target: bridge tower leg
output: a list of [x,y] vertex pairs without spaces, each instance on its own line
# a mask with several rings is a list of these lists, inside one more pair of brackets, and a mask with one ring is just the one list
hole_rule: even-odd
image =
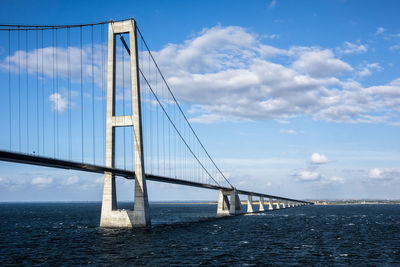
[[[106,167],[115,168],[115,127],[133,127],[134,138],[133,142],[134,148],[135,181],[134,204],[134,210],[117,210],[117,204],[115,180],[115,176],[111,173],[106,172],[105,175],[100,225],[102,227],[124,228],[141,227],[150,225],[150,219],[146,180],[145,176],[143,152],[142,129],[140,99],[140,92],[138,62],[137,40],[136,31],[136,22],[132,19],[124,21],[109,23],[108,44],[108,63],[107,86],[106,155]],[[116,87],[116,34],[129,34],[130,56],[131,85],[132,95],[132,114],[127,116],[115,116],[115,109]]]

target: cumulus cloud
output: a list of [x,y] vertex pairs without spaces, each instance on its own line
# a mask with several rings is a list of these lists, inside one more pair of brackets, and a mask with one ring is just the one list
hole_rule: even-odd
[[366,45],[358,44],[354,44],[346,41],[343,45],[343,48],[340,48],[339,51],[344,54],[358,54],[367,52],[367,47]]
[[[367,63],[356,69],[346,62],[336,57],[332,50],[315,47],[299,47],[293,46],[286,50],[263,44],[259,36],[241,27],[226,27],[218,26],[203,30],[197,35],[181,44],[169,44],[159,51],[152,51],[179,101],[192,104],[191,122],[209,123],[221,121],[241,121],[259,119],[273,119],[281,121],[301,115],[309,115],[315,119],[351,123],[389,123],[391,118],[399,115],[389,111],[396,105],[387,101],[377,90],[373,93],[357,81],[347,78],[339,78],[346,74],[367,75],[380,68],[379,63]],[[284,58],[287,64],[275,63],[274,58]],[[385,85],[376,86],[399,86],[393,82]],[[358,51],[365,50],[359,46]]]
[[[400,92],[400,85],[396,79],[386,84],[377,84],[368,88],[348,77],[361,77],[372,74],[373,70],[379,70],[377,63],[367,63],[355,69],[347,62],[337,57],[333,50],[316,47],[305,47],[293,46],[287,49],[279,48],[263,43],[264,38],[244,28],[232,26],[224,27],[220,25],[204,29],[196,35],[180,44],[169,44],[158,51],[152,51],[154,56],[178,100],[186,104],[191,108],[191,122],[208,123],[223,121],[244,121],[262,119],[273,119],[279,121],[286,121],[291,118],[304,115],[320,120],[350,123],[397,123],[400,116],[398,108],[400,101],[400,96],[395,94],[388,98],[387,91]],[[49,78],[54,76],[52,60],[41,62],[41,53],[51,60],[56,53],[59,63],[56,67],[59,76],[66,78],[68,74],[66,54],[68,50],[71,57],[71,77],[73,81],[80,82],[80,47],[59,48],[47,47],[26,52],[18,51],[0,62],[0,68],[7,71],[9,61],[11,65],[11,71],[16,72],[18,68],[18,58],[27,58],[29,72],[36,70],[36,61],[38,57],[40,75]],[[104,46],[96,45],[93,58],[90,46],[84,46],[82,51],[84,82],[90,82],[92,78],[90,62],[94,62],[94,80],[97,85],[101,85],[102,53]],[[53,109],[62,112],[69,104],[62,101],[65,97],[61,94],[52,96]],[[363,52],[367,47],[360,44],[354,44],[347,42],[343,49],[354,52]],[[121,72],[117,72],[117,79],[121,79]],[[22,72],[25,65],[21,62]],[[53,103],[58,99],[58,106]],[[42,62],[44,68],[41,72]]]
[[31,184],[34,185],[40,186],[43,187],[49,185],[53,183],[53,179],[49,177],[36,177],[32,179]]
[[[101,78],[103,54],[107,51],[105,46],[98,44],[94,44],[94,51],[92,57],[91,46],[86,44],[83,48],[70,46],[71,47],[52,47],[52,46],[26,51],[18,50],[12,55],[5,58],[0,64],[0,68],[8,71],[10,62],[11,71],[17,73],[19,68],[21,72],[27,72],[30,74],[36,74],[37,70],[42,77],[52,78],[56,77],[67,79],[70,75],[72,82],[80,82],[82,70],[83,82],[91,82],[93,78],[98,85],[102,84]],[[92,61],[93,63],[93,68],[94,78],[92,75]],[[81,51],[82,53],[82,66],[81,63]],[[69,60],[70,64],[68,64],[68,54],[69,56]]]
[[371,75],[373,70],[381,71],[383,69],[380,65],[380,64],[375,62],[375,63],[364,64],[360,66],[358,73],[358,75],[362,77],[366,76]]
[[293,67],[299,71],[304,72],[314,77],[327,77],[339,75],[345,72],[353,71],[353,68],[349,64],[339,59],[335,58],[333,52],[328,49],[323,50],[313,49],[311,51],[307,51],[300,54],[299,58],[293,63]]
[[393,169],[388,169],[374,168],[370,170],[367,177],[373,180],[386,180],[399,179],[400,177],[400,171]]
[[310,158],[310,163],[315,164],[322,164],[329,163],[330,161],[325,155],[318,153],[313,153]]
[[52,110],[57,112],[61,114],[62,113],[69,107],[67,98],[63,96],[59,93],[54,93],[49,96],[49,100],[51,101]]
[[321,180],[322,176],[322,175],[317,172],[313,171],[306,170],[302,170],[291,174],[295,177],[295,181],[300,182],[313,182]]

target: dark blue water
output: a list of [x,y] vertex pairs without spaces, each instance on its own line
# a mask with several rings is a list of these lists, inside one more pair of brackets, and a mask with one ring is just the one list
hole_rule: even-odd
[[100,203],[76,203],[54,204],[45,204],[0,204],[0,265],[111,265],[117,266],[134,265],[148,265],[152,266],[169,265],[232,265],[236,266],[251,265],[297,265],[308,266],[312,265],[393,266],[400,266],[400,205],[311,206],[274,211],[263,214],[216,219],[208,219],[216,214],[216,205],[150,205],[153,225],[150,229],[122,230],[99,229]]

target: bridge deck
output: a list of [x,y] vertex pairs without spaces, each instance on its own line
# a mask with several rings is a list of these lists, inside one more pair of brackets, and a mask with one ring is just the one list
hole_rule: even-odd
[[[110,172],[117,176],[120,176],[129,179],[135,179],[135,172],[116,168],[111,168],[103,166],[70,161],[51,158],[34,155],[4,151],[0,150],[0,160],[3,161],[21,163],[49,167],[82,171],[98,173]],[[146,180],[168,183],[203,188],[217,190],[225,190],[230,191],[232,188],[206,184],[174,178],[164,177],[151,174],[146,174]],[[237,193],[240,194],[269,198],[306,203],[312,203],[310,202],[304,201],[266,194],[247,191],[245,190],[236,189]]]

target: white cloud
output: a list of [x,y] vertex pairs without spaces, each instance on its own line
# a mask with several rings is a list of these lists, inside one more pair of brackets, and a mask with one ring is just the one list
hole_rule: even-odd
[[[341,77],[360,77],[373,74],[373,70],[380,70],[368,64],[353,68],[349,63],[338,58],[331,49],[292,46],[288,49],[278,48],[262,43],[263,37],[253,33],[242,27],[228,26],[217,26],[208,29],[204,29],[192,38],[185,41],[181,44],[169,44],[153,54],[178,100],[190,106],[193,111],[190,118],[191,122],[208,123],[223,121],[246,121],[260,119],[273,119],[279,121],[287,121],[291,118],[304,115],[320,120],[350,123],[392,123],[398,121],[400,96],[395,94],[389,97],[383,91],[395,91],[400,87],[395,79],[387,84],[379,84],[366,88],[355,80]],[[68,76],[66,53],[69,50],[71,57],[71,77],[73,82],[80,82],[80,47],[58,48],[47,47],[27,52],[18,51],[0,63],[0,68],[7,71],[9,60],[14,73],[18,68],[18,54],[23,60],[28,54],[28,70],[36,71],[36,56],[41,54],[50,59],[44,62],[44,70],[39,75],[49,78],[53,77],[52,57],[56,52],[59,63],[55,68],[62,79]],[[101,85],[101,60],[105,47],[96,44],[93,60],[96,85]],[[92,59],[90,47],[83,46],[83,64],[84,82],[91,82],[91,65]],[[51,95],[53,109],[62,112],[72,104],[66,102],[64,95]],[[355,45],[348,43],[347,48],[354,51],[365,51],[361,44]],[[39,55],[39,68],[43,65]],[[25,64],[21,64],[23,72]]]
[[367,52],[367,47],[366,45],[358,44],[354,44],[346,41],[343,45],[343,48],[340,48],[339,51],[344,54],[358,54]]
[[316,172],[307,170],[302,170],[291,175],[293,176],[297,179],[294,179],[298,182],[313,182],[321,180],[322,176],[322,175]]
[[49,96],[49,100],[51,101],[52,105],[52,110],[57,112],[61,114],[62,113],[69,107],[67,98],[63,97],[61,94],[57,93],[54,93]]
[[[372,94],[357,81],[350,79],[340,79],[341,74],[352,73],[356,76],[372,74],[372,70],[381,70],[378,63],[365,64],[355,70],[346,62],[336,58],[332,50],[313,47],[298,47],[294,46],[287,50],[261,44],[261,38],[241,27],[227,27],[217,26],[210,29],[204,29],[198,35],[180,44],[170,44],[159,51],[153,51],[154,55],[179,101],[194,105],[191,110],[191,122],[209,123],[221,121],[243,121],[257,119],[274,119],[282,122],[300,115],[309,115],[315,119],[351,123],[391,123],[390,118],[399,115],[390,111],[398,106],[394,101],[400,101],[399,97],[388,102],[380,93]],[[283,57],[288,63],[284,65],[271,61],[275,57]],[[392,86],[392,84],[376,86]]]
[[330,161],[325,155],[318,153],[313,153],[310,158],[310,163],[315,164],[322,164],[329,163]]
[[49,185],[53,183],[53,179],[49,177],[34,177],[36,178],[32,179],[31,184],[34,185],[41,186],[45,186]]
[[381,180],[385,180],[400,179],[400,171],[393,169],[388,169],[374,168],[370,170],[368,174],[368,178],[369,178],[376,181]]
[[272,39],[279,39],[280,35],[278,34],[271,34],[269,35],[263,35],[264,38],[270,39],[274,40]]
[[0,186],[2,186],[7,188],[11,190],[12,190],[20,186],[27,184],[27,180],[26,178],[18,177],[19,178],[11,177],[0,177]]
[[293,134],[298,134],[298,132],[292,129],[282,129],[281,128],[280,133]]
[[323,179],[322,182],[322,183],[329,184],[343,184],[345,183],[345,179],[343,177],[335,176],[331,176],[331,177]]
[[330,49],[321,50],[317,49],[313,49],[310,51],[305,51],[300,54],[298,59],[293,63],[293,67],[298,70],[306,73],[314,77],[326,77],[338,75],[343,74],[341,73],[352,71],[353,69],[349,64],[339,59],[335,58],[333,53]]
[[[38,69],[39,74],[49,78],[57,77],[66,79],[70,75],[72,82],[80,82],[82,72],[84,82],[92,82],[92,60],[93,62],[93,66],[94,80],[96,84],[101,85],[102,59],[103,53],[107,54],[106,47],[95,43],[93,56],[92,58],[91,45],[86,45],[82,48],[72,46],[67,48],[61,47],[47,47],[25,51],[19,50],[9,57],[7,56],[0,64],[0,68],[8,71],[8,62],[11,66],[11,71],[17,74],[19,66],[21,72],[25,72],[27,71],[31,74],[35,74]],[[82,66],[81,63],[81,50],[82,52]],[[68,53],[70,63],[68,66]],[[42,55],[45,60],[42,61]]]
[[272,0],[270,3],[269,8],[272,9],[276,6],[277,2],[277,0]]
[[372,74],[372,70],[375,70],[380,71],[384,69],[379,65],[381,64],[374,62],[376,63],[371,63],[360,66],[360,70],[358,71],[358,75],[362,77],[371,75]]
[[386,30],[382,27],[378,27],[376,31],[376,35],[379,35],[384,33],[385,31]]
[[68,177],[63,183],[65,185],[71,185],[76,184],[79,180],[78,176],[70,176],[72,177]]

